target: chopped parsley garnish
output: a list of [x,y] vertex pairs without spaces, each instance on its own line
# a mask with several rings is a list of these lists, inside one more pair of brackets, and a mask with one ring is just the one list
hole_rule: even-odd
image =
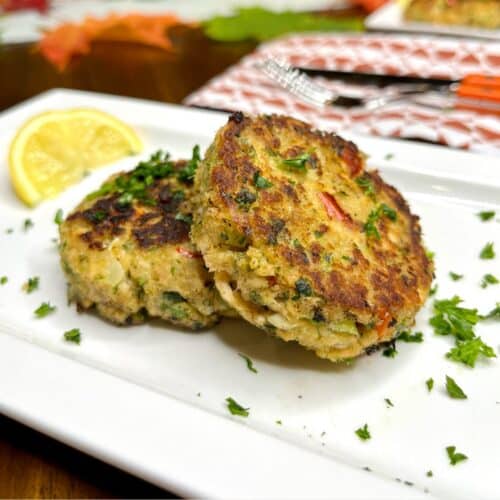
[[89,217],[92,223],[98,224],[104,220],[107,216],[106,212],[102,210],[96,210],[89,213]]
[[171,303],[179,303],[186,302],[186,300],[182,295],[177,292],[173,291],[165,291],[167,292],[163,292],[162,296],[163,300],[167,300]]
[[454,446],[447,446],[446,451],[450,460],[450,464],[454,466],[459,462],[467,460],[468,458],[465,454],[457,452],[456,451],[456,447]]
[[273,184],[268,180],[262,176],[259,172],[255,172],[253,179],[253,182],[255,186],[259,189],[266,189],[272,187]]
[[374,237],[375,239],[380,240],[380,234],[376,226],[376,222],[384,215],[392,221],[397,221],[397,215],[396,211],[384,203],[382,203],[376,209],[371,211],[366,222],[363,227],[363,231],[370,237]]
[[359,176],[361,177],[357,177],[355,181],[358,185],[363,190],[364,194],[368,196],[373,199],[374,199],[376,194],[375,189],[375,187],[372,180],[367,176]]
[[[160,150],[152,154],[148,161],[141,161],[133,171],[116,177],[113,181],[104,183],[98,190],[88,195],[86,199],[89,200],[112,193],[119,193],[118,202],[123,205],[129,204],[134,200],[138,200],[145,204],[154,205],[155,201],[149,195],[147,189],[158,179],[168,177],[174,174],[174,165],[170,158],[170,153]],[[191,182],[191,180],[199,160],[199,150],[193,149],[193,158],[189,160],[184,168],[177,172],[178,178],[184,182]]]
[[40,277],[36,276],[34,277],[30,277],[27,282],[23,285],[23,289],[24,291],[25,289],[26,293],[31,293],[39,288],[39,278]]
[[477,337],[473,339],[464,341],[457,341],[456,346],[449,351],[446,355],[446,357],[454,361],[461,362],[473,368],[477,359],[480,355],[486,358],[491,358],[496,357],[496,355],[493,348],[484,343],[480,337]]
[[491,220],[495,215],[495,211],[482,211],[476,214],[483,222]]
[[434,296],[437,292],[438,288],[438,284],[435,284],[434,286],[430,288],[429,293],[429,297],[432,296]]
[[236,194],[235,199],[238,204],[241,208],[246,209],[257,200],[257,196],[253,193],[250,191],[246,189],[242,189]]
[[26,232],[34,226],[34,224],[32,220],[28,218],[24,220],[23,225],[23,230]]
[[426,385],[429,393],[430,392],[431,392],[434,386],[434,382],[433,378],[430,378],[426,380]]
[[275,424],[276,423],[278,425],[282,425],[282,421],[280,420],[276,420]]
[[462,279],[465,276],[462,274],[458,274],[454,272],[450,271],[449,274],[450,278],[454,281],[458,281]]
[[394,154],[393,153],[389,153],[385,155],[384,159],[387,160],[391,160],[394,156]]
[[432,251],[426,248],[425,249],[425,254],[428,259],[432,261],[433,261],[435,256],[435,252]]
[[435,315],[430,319],[430,323],[434,328],[435,333],[439,335],[452,335],[459,340],[469,340],[475,337],[473,327],[480,321],[481,317],[478,313],[477,309],[469,309],[458,306],[463,301],[457,295],[451,299],[436,300],[433,305]]
[[310,297],[312,294],[312,289],[310,284],[309,281],[303,278],[299,278],[295,283],[295,287],[297,294],[297,298],[301,296]]
[[226,397],[227,407],[229,411],[232,415],[236,415],[244,417],[248,417],[249,415],[249,408],[244,408],[236,402],[233,398],[229,397],[227,399]]
[[479,356],[488,357],[495,357],[493,349],[484,343],[480,338],[475,336],[474,327],[480,320],[487,318],[480,315],[476,309],[463,308],[458,305],[463,301],[458,296],[454,296],[452,299],[436,300],[434,303],[434,309],[435,315],[430,319],[430,323],[433,327],[436,334],[441,335],[452,335],[455,339],[455,346],[447,353],[447,357],[453,361],[461,362],[473,368],[476,361]]
[[386,398],[384,400],[388,407],[394,407],[394,405],[390,399]]
[[423,333],[421,332],[416,332],[413,334],[407,331],[403,331],[396,339],[401,340],[408,343],[419,343],[423,342]]
[[379,210],[380,209],[382,214],[387,217],[392,221],[396,221],[397,219],[397,215],[396,211],[387,205],[383,203],[379,206]]
[[80,344],[81,337],[81,333],[79,329],[78,328],[74,328],[65,332],[64,333],[64,338],[66,341],[73,342],[77,344]]
[[454,399],[467,399],[467,396],[454,380],[454,379],[448,376],[446,376],[446,389],[450,397]]
[[368,429],[368,425],[366,423],[363,427],[359,428],[355,431],[355,434],[363,441],[367,441],[365,440],[371,439],[371,435]]
[[303,171],[307,170],[306,169],[306,164],[311,158],[310,154],[306,153],[304,153],[300,155],[293,158],[285,159],[283,159],[283,165],[292,169]]
[[497,277],[489,273],[488,273],[483,276],[483,277],[481,281],[481,288],[485,288],[489,285],[494,285],[500,283],[500,282]]
[[479,255],[481,259],[489,260],[490,259],[494,259],[495,257],[494,245],[491,241],[484,246]]
[[199,163],[201,159],[200,154],[200,150],[199,145],[195,145],[192,151],[192,156],[190,160],[186,164],[178,173],[179,180],[185,183],[192,183]]
[[8,282],[8,278],[7,276],[3,276],[1,277],[0,278],[0,285],[4,285]]
[[58,209],[54,217],[54,222],[56,225],[60,225],[63,221],[63,211],[62,209]]
[[498,303],[497,303],[495,308],[490,311],[483,319],[500,319],[500,302]]
[[8,234],[12,234],[14,231],[14,229],[12,228],[8,228],[4,231]]
[[247,356],[241,353],[238,353],[239,356],[243,358],[246,362],[247,368],[254,373],[258,373],[257,369],[253,366],[253,363],[251,359]]
[[180,212],[175,215],[175,220],[178,220],[184,222],[188,225],[191,225],[192,223],[192,216],[189,214],[184,214]]
[[383,356],[390,358],[394,358],[398,353],[396,349],[396,345],[395,340],[393,340],[389,342],[387,347],[382,351]]
[[56,307],[51,305],[49,302],[43,302],[34,312],[35,315],[39,318],[43,318],[56,310]]
[[426,473],[426,476],[429,477],[433,477],[433,472],[432,470],[428,470]]

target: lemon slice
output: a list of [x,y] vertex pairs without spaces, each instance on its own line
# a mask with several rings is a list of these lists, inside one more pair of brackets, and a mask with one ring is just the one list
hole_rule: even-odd
[[136,133],[127,125],[109,114],[93,109],[71,109],[67,110],[46,112],[36,116],[24,124],[18,132],[11,145],[9,155],[9,164],[11,180],[16,194],[22,201],[31,206],[44,199],[54,197],[69,186],[79,181],[93,169],[121,158],[127,155],[136,154],[142,150],[142,143]]

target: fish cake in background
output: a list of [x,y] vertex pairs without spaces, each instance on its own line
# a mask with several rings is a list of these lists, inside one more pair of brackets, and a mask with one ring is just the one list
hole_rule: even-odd
[[500,0],[411,0],[404,13],[405,19],[409,21],[426,22],[438,24],[472,26],[489,29],[496,29],[500,28]]
[[252,117],[235,112],[218,132],[196,173],[195,186],[198,195],[191,232],[192,239],[201,252],[224,300],[249,322],[287,341],[295,340],[321,357],[335,361],[360,355],[369,348],[392,339],[401,331],[413,325],[416,314],[427,298],[433,275],[433,267],[423,248],[418,217],[412,215],[406,202],[397,190],[384,182],[377,171],[365,171],[364,158],[355,145],[335,135],[314,130],[308,124],[286,116],[268,115]]
[[112,176],[95,192],[82,201],[60,226],[60,251],[62,266],[67,279],[69,300],[77,303],[81,309],[93,308],[103,317],[117,324],[142,322],[146,317],[157,317],[186,328],[197,329],[211,325],[218,321],[220,314],[229,311],[213,284],[213,279],[204,265],[201,255],[189,238],[192,208],[192,179],[199,160],[198,148],[194,149],[192,160],[171,162],[167,154],[159,152],[130,172]]

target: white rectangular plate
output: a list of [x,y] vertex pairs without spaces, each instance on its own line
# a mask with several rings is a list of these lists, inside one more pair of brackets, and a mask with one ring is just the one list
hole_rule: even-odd
[[375,30],[434,34],[441,35],[447,35],[459,37],[467,37],[482,38],[492,40],[500,40],[500,30],[493,30],[462,26],[454,26],[440,25],[422,22],[412,22],[406,21],[403,17],[403,6],[396,0],[392,0],[377,10],[365,20],[365,26],[371,30]]
[[[137,128],[147,147],[140,159],[159,148],[168,149],[174,157],[187,157],[195,143],[207,148],[217,128],[227,120],[224,114],[125,98],[62,90],[41,95],[0,115],[0,204],[0,275],[8,275],[8,283],[0,287],[0,411],[89,453],[166,488],[187,496],[228,497],[430,498],[489,498],[497,496],[500,404],[500,361],[482,362],[473,370],[444,359],[452,340],[434,336],[428,324],[429,304],[418,314],[416,329],[425,332],[424,344],[398,344],[399,355],[391,360],[376,353],[343,367],[321,360],[294,344],[279,341],[238,321],[225,321],[208,332],[188,333],[159,323],[117,328],[90,314],[79,314],[66,303],[65,281],[59,266],[53,217],[59,207],[67,214],[86,193],[96,188],[111,172],[132,168],[139,158],[129,158],[96,172],[60,196],[32,210],[23,207],[11,191],[6,158],[9,144],[18,127],[29,117],[44,110],[88,106],[110,112]],[[400,141],[350,136],[370,155],[369,164],[380,168],[385,178],[401,189],[422,221],[426,243],[436,254],[438,297],[462,296],[467,304],[488,312],[499,299],[500,285],[482,289],[478,283],[487,271],[500,276],[499,260],[481,261],[477,255],[484,244],[492,240],[500,252],[499,220],[481,223],[475,213],[486,208],[500,210],[500,159]],[[444,390],[445,373],[455,378],[470,397],[464,401],[451,400]],[[229,395],[251,410],[248,419],[229,415],[224,402]],[[477,326],[477,333],[497,349],[499,328],[486,322]],[[451,468],[444,449],[451,444],[470,457],[468,461]],[[34,319],[33,310],[44,300],[56,305],[57,312],[43,319]],[[76,327],[82,330],[81,346],[62,340],[63,331]],[[20,289],[29,276],[40,276],[40,290],[28,295]],[[373,439],[362,443],[353,431],[367,422]],[[252,357],[258,373],[249,371],[239,353]],[[30,217],[35,226],[27,232],[22,231],[23,219]],[[448,271],[466,274],[462,281],[451,282]],[[432,376],[437,384],[429,395],[424,381]],[[395,406],[388,409],[383,398],[390,398]],[[425,476],[431,468],[435,476]]]

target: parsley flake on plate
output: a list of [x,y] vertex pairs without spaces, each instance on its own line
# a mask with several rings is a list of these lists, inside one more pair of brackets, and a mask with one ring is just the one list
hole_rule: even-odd
[[34,224],[32,220],[28,218],[24,220],[23,225],[23,230],[26,232],[34,226]]
[[484,222],[491,220],[495,215],[495,211],[482,211],[476,214],[476,215]]
[[426,476],[429,477],[433,477],[433,472],[432,470],[428,470],[426,473]]
[[484,246],[479,255],[481,259],[486,260],[494,259],[496,255],[495,253],[494,246],[493,242],[489,242]]
[[390,399],[389,398],[385,398],[384,400],[388,408],[389,407],[394,407],[394,405]]
[[67,341],[72,342],[78,344],[80,344],[81,337],[81,333],[79,329],[78,328],[74,328],[65,332],[64,333],[64,339]]
[[43,302],[34,312],[35,315],[39,318],[43,318],[50,314],[56,310],[56,307],[51,305],[50,302]]
[[481,288],[485,288],[489,285],[494,285],[500,283],[500,282],[497,277],[489,273],[488,273],[483,276],[483,277],[480,284]]
[[257,369],[253,366],[253,363],[251,359],[247,356],[241,353],[238,353],[239,356],[243,358],[246,362],[247,368],[254,373],[258,373]]
[[464,275],[462,274],[458,274],[454,272],[450,271],[449,273],[449,277],[454,281],[458,281],[462,279],[463,279]]
[[483,319],[500,319],[500,303],[499,301],[496,305],[496,307],[489,312]]
[[429,393],[430,392],[431,392],[433,388],[434,384],[434,382],[433,378],[430,378],[426,380],[426,385]]
[[423,333],[421,332],[416,332],[413,334],[407,331],[402,332],[398,335],[397,340],[401,340],[408,343],[422,343],[423,341]]
[[494,358],[496,355],[493,348],[484,343],[480,337],[477,337],[473,339],[464,341],[457,341],[456,346],[449,351],[446,355],[446,357],[454,361],[461,362],[473,368],[479,356],[482,356],[486,358]]
[[473,368],[476,361],[479,356],[490,357],[495,357],[493,349],[484,343],[480,338],[475,336],[474,327],[478,322],[487,318],[480,315],[476,309],[463,308],[459,306],[462,301],[457,295],[451,299],[437,300],[434,303],[434,309],[435,315],[430,319],[430,323],[433,327],[436,334],[441,335],[452,335],[455,339],[455,348],[453,348],[447,353],[447,357],[453,361],[461,362]]
[[249,408],[245,408],[243,407],[239,404],[232,398],[230,397],[226,397],[227,407],[229,411],[232,415],[236,415],[244,417],[248,417],[249,415]]
[[458,305],[463,301],[457,295],[451,299],[435,300],[433,306],[435,315],[429,321],[433,327],[436,334],[441,335],[451,335],[460,340],[469,340],[475,337],[474,326],[481,320],[481,316],[476,309],[463,308]]
[[438,288],[438,284],[435,284],[434,286],[430,288],[429,293],[429,297],[434,296],[437,292]]
[[36,276],[34,277],[30,277],[27,282],[23,285],[23,289],[27,294],[31,293],[39,288],[39,278],[40,277]]
[[1,277],[0,278],[0,285],[4,285],[8,282],[8,278],[7,276],[3,276]]
[[454,446],[448,446],[446,449],[450,462],[451,465],[454,466],[459,462],[467,460],[468,458],[465,454],[457,452],[456,451],[456,447]]
[[446,388],[447,392],[451,398],[456,399],[467,399],[467,395],[464,392],[458,385],[453,378],[452,378],[447,375],[446,376]]
[[390,358],[394,358],[398,353],[395,342],[393,339],[392,341],[390,341],[388,346],[382,351],[383,356]]
[[359,428],[355,431],[355,434],[361,439],[359,440],[365,441],[371,439],[371,435],[367,424],[364,424],[364,426]]
[[63,221],[63,210],[59,208],[56,212],[55,216],[54,217],[54,222],[56,225],[60,225]]

